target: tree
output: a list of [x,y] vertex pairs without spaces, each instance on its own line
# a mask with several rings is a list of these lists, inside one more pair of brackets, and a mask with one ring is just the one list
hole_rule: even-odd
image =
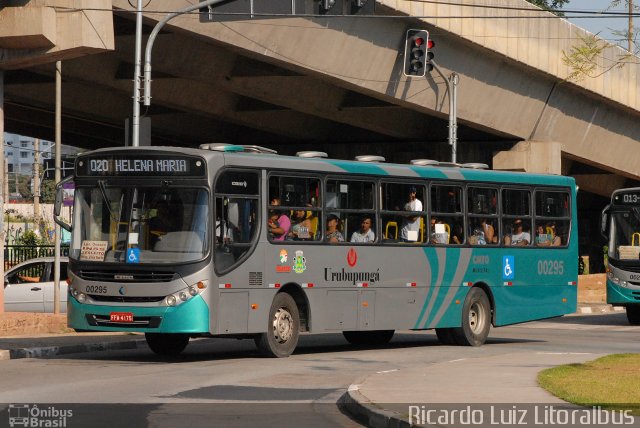
[[559,16],[564,16],[564,13],[559,10],[567,3],[571,0],[527,0],[531,3],[543,9],[551,12]]
[[633,0],[612,0],[609,7],[604,10],[607,11],[624,3],[628,7],[629,13],[629,21],[628,30],[624,31],[612,31],[615,35],[623,37],[628,41],[628,49],[629,53],[618,55],[614,61],[608,63],[604,66],[598,64],[604,50],[612,44],[594,35],[588,34],[581,37],[579,42],[570,48],[568,52],[563,51],[563,63],[569,66],[572,71],[566,80],[580,81],[587,77],[597,77],[605,73],[614,68],[622,67],[628,63],[637,63],[637,59],[633,55],[639,51],[634,36],[635,33],[632,21],[633,11],[638,11],[638,6],[633,4]]

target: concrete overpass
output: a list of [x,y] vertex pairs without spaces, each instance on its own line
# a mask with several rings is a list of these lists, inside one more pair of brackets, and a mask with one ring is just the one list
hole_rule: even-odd
[[[447,131],[448,97],[444,80],[435,70],[425,78],[407,78],[402,73],[404,37],[407,28],[427,28],[436,41],[435,56],[446,75],[454,71],[458,76],[459,161],[483,161],[497,168],[552,172],[575,176],[582,189],[607,197],[614,188],[637,184],[640,174],[640,118],[639,65],[629,64],[574,83],[566,80],[571,70],[561,62],[562,54],[578,44],[585,32],[564,20],[541,11],[522,0],[461,0],[458,5],[400,0],[380,0],[374,17],[286,17],[237,21],[202,22],[198,15],[185,15],[172,20],[159,37],[153,52],[153,102],[146,114],[152,121],[152,144],[193,145],[216,141],[265,145],[286,153],[308,148],[323,149],[336,158],[365,153],[382,154],[390,160],[404,163],[415,156],[448,160]],[[5,131],[53,139],[54,71],[51,61],[63,58],[63,142],[89,148],[123,144],[125,118],[131,115],[135,17],[128,0],[15,0],[0,11],[3,24],[0,28],[0,69],[4,69]],[[145,35],[168,12],[196,3],[182,0],[155,0],[145,7]],[[598,61],[601,71],[625,51],[608,46]]]

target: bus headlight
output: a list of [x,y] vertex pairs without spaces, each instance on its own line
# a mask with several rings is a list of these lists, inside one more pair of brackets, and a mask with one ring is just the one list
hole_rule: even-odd
[[198,296],[206,287],[206,282],[201,281],[196,284],[188,287],[165,297],[165,304],[168,306],[176,306],[181,304],[189,300],[194,297]]
[[76,297],[76,300],[77,298],[78,302],[83,303],[86,301],[86,295],[84,293],[80,292],[79,292]]

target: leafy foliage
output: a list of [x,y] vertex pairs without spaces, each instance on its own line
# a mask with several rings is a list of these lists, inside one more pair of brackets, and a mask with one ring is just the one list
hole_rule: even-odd
[[551,11],[553,13],[559,16],[564,16],[564,12],[558,11],[567,3],[569,3],[569,0],[527,0],[531,3],[545,10]]
[[621,55],[615,60],[607,64],[603,63],[602,59],[604,50],[610,45],[605,41],[592,34],[586,34],[580,37],[580,43],[571,47],[568,53],[564,51],[562,60],[564,64],[570,67],[572,71],[566,80],[580,81],[587,77],[597,77],[616,67],[622,67],[630,57],[630,55]]

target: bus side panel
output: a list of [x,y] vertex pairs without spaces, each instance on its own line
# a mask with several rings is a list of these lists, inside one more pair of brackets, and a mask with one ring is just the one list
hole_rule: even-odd
[[[492,288],[496,308],[495,325],[505,325],[575,313],[577,305],[577,255],[573,257],[574,252],[570,249],[512,249],[506,248],[503,253],[501,285]],[[504,272],[506,264],[510,264],[511,278],[507,277]]]

